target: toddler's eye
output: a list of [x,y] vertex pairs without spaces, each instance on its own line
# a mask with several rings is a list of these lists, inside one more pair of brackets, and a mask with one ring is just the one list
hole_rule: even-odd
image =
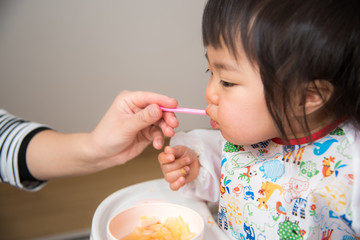
[[234,84],[229,82],[223,81],[225,80],[220,80],[220,84],[224,87],[232,87],[236,85]]
[[213,73],[210,69],[206,69],[205,73],[211,73],[209,74],[213,75]]

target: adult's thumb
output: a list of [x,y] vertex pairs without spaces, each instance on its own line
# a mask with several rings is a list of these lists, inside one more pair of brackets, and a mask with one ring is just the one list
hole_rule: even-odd
[[161,117],[162,116],[161,111],[161,110],[156,104],[153,104],[149,105],[145,108],[134,114],[134,115],[131,119],[130,126],[131,124],[131,129],[135,131],[139,131],[153,124],[158,121]]

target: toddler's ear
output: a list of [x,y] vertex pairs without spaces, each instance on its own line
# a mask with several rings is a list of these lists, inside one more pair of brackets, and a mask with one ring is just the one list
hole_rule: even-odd
[[325,103],[329,100],[332,95],[334,89],[332,84],[328,81],[324,80],[314,80],[308,84],[304,101],[301,101],[297,106],[298,109],[295,109],[296,116],[297,115],[303,115],[305,109],[305,114],[307,115],[312,113],[324,106]]

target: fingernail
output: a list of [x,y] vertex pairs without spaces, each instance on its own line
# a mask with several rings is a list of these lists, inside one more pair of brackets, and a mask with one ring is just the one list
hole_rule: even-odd
[[155,105],[150,105],[148,109],[151,116],[155,119],[158,117],[158,113],[157,109]]
[[159,139],[157,140],[156,141],[156,145],[160,148],[162,148],[163,144],[163,141]]
[[178,181],[179,181],[180,185],[184,184],[185,182],[185,178],[184,177],[180,177]]

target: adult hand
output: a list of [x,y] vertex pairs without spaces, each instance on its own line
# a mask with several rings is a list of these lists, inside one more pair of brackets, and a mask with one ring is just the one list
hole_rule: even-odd
[[178,105],[176,100],[166,96],[150,92],[134,92],[124,91],[118,95],[98,125],[90,135],[92,140],[92,145],[99,159],[108,159],[110,165],[121,164],[133,158],[139,154],[152,142],[155,149],[162,149],[164,142],[164,136],[171,137],[174,135],[174,128],[178,127],[178,121],[173,113],[169,112],[162,112],[158,105],[170,108],[174,108]]
[[164,143],[164,136],[171,137],[174,135],[174,130],[178,125],[178,121],[173,113],[169,112],[162,112],[159,105],[169,108],[174,108],[178,105],[176,100],[163,95],[149,92],[132,92],[124,91],[118,95],[101,120],[91,133],[81,133],[65,134],[50,130],[40,132],[34,136],[30,142],[26,152],[27,160],[27,164],[32,175],[36,178],[42,180],[47,180],[61,177],[74,176],[92,173],[117,165],[122,164],[135,157],[139,154],[152,142],[154,147],[158,149],[162,148]]

